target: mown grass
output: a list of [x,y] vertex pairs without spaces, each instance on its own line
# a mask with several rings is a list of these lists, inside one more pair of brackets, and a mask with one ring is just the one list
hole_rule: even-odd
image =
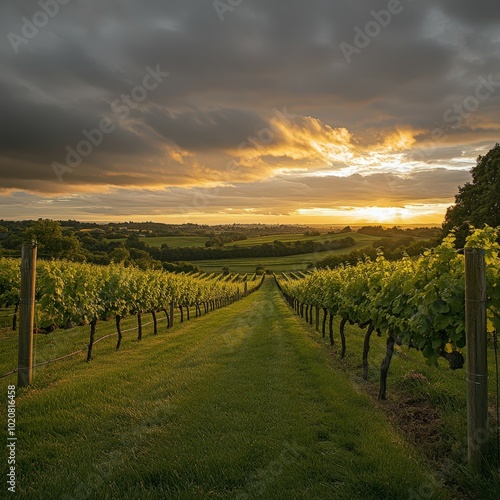
[[[454,490],[454,498],[500,498],[500,464],[498,460],[498,447],[496,421],[496,388],[495,355],[491,342],[488,354],[489,368],[489,399],[490,415],[489,470],[484,477],[476,477],[467,471],[467,420],[466,377],[465,368],[453,371],[445,360],[439,360],[439,367],[428,366],[420,352],[403,346],[396,346],[388,377],[387,401],[374,404],[386,411],[402,432],[409,432],[412,440],[434,466],[438,475]],[[311,327],[307,326],[310,336],[330,351],[336,367],[344,370],[353,384],[371,395],[373,399],[377,398],[380,376],[380,365],[386,354],[386,337],[373,334],[370,343],[368,381],[363,380],[362,356],[365,331],[355,326],[346,325],[346,357],[340,360],[339,318],[334,319],[334,348],[329,347],[329,339],[325,339]],[[434,412],[439,419],[433,422]]]
[[96,346],[95,359],[90,365],[79,359],[39,368],[32,388],[18,390],[18,490],[27,498],[120,498],[264,498],[403,499],[431,483],[435,498],[451,498],[434,479],[432,470],[426,467],[420,454],[387,422],[384,414],[338,369],[327,351],[311,336],[308,328],[290,312],[270,279],[259,292],[238,303],[154,336],[148,330],[142,343],[127,341],[119,353],[113,352],[113,344]]
[[[90,326],[67,329],[58,329],[49,334],[35,334],[33,342],[33,364],[42,363],[84,348],[89,342]],[[0,329],[0,375],[17,367],[18,331],[12,331],[11,326]],[[137,319],[135,315],[122,319],[121,326],[122,330],[135,329],[124,333],[123,344],[137,339]],[[116,332],[114,321],[98,321],[96,340],[111,333]],[[116,337],[114,336],[99,342],[95,347],[94,352],[97,357],[102,349],[108,352],[113,349],[116,344]],[[158,331],[166,331],[166,323],[163,313],[158,313]],[[6,324],[11,325],[13,309],[5,309]],[[144,314],[142,320],[144,324],[148,323],[152,320],[150,315]],[[153,333],[152,324],[144,327],[145,334]],[[35,381],[39,374],[43,373],[44,368],[34,370]],[[174,319],[175,323],[179,321],[179,312],[175,310]],[[85,359],[84,353],[75,355],[76,359]],[[10,380],[15,380],[14,374]]]

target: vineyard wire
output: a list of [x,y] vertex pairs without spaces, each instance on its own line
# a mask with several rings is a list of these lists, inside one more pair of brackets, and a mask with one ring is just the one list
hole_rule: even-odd
[[[33,365],[32,369],[45,365],[71,357],[77,354],[85,352],[89,348],[89,344],[86,344],[83,348],[63,356],[46,361]],[[114,332],[106,335],[94,341],[93,345],[94,345],[105,339],[118,334],[118,332]],[[1,375],[0,374],[0,379],[8,376],[18,372],[18,367],[6,373]],[[122,334],[125,333],[136,330],[138,330],[138,327],[134,327],[122,331]],[[154,321],[150,321],[142,325],[144,327],[154,323]]]

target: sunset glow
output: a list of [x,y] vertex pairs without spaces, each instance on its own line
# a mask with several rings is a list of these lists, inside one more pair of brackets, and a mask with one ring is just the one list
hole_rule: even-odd
[[[461,2],[412,3],[362,49],[347,58],[340,45],[352,41],[353,29],[370,18],[370,6],[322,2],[294,3],[285,17],[276,2],[246,1],[227,10],[222,21],[210,2],[187,1],[138,8],[131,3],[74,3],[24,44],[6,36],[0,54],[5,71],[0,78],[0,98],[4,115],[0,137],[0,219],[70,218],[91,221],[233,222],[347,224],[351,222],[395,224],[440,224],[459,187],[468,181],[478,155],[486,153],[500,138],[500,112],[498,30],[493,15],[474,14]],[[6,33],[19,33],[25,12],[16,2],[3,6],[0,24]]]
[[356,207],[342,207],[335,209],[320,208],[302,209],[298,210],[298,215],[312,217],[326,217],[330,219],[338,221],[342,220],[357,223],[406,224],[411,223],[416,220],[426,224],[432,224],[437,223],[443,218],[447,205],[406,205],[402,207],[384,207],[378,206]]

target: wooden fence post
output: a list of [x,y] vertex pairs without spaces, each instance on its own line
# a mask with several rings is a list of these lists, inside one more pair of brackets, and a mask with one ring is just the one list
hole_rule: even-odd
[[34,312],[35,298],[36,268],[36,257],[37,253],[36,242],[22,244],[21,271],[20,304],[19,327],[18,362],[18,387],[26,387],[32,383],[33,345]]
[[467,419],[468,465],[474,472],[478,472],[484,467],[488,444],[488,394],[486,336],[486,276],[484,250],[476,248],[465,248],[465,321],[467,358]]

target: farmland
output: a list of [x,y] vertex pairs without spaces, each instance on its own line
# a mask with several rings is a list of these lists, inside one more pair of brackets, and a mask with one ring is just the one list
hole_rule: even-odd
[[[334,369],[328,355],[289,311],[271,280],[262,290],[239,303],[153,337],[150,330],[145,330],[143,343],[126,340],[120,353],[114,353],[112,344],[101,344],[92,364],[85,363],[82,358],[38,369],[33,389],[18,390],[19,434],[24,441],[18,457],[19,492],[30,497],[74,496],[85,490],[92,498],[202,498],[210,495],[219,498],[261,494],[270,498],[301,496],[312,498],[380,498],[381,494],[401,499],[424,484],[432,484],[437,499],[448,497],[418,451],[395,432],[380,410],[374,409],[368,396],[357,391],[345,374]],[[51,355],[47,342],[56,344],[57,337],[38,340],[38,351]],[[4,331],[2,345],[14,346],[13,334]]]
[[[466,471],[466,382],[463,370],[450,371],[441,357],[427,366],[421,357],[431,354],[423,338],[419,351],[395,344],[387,399],[376,400],[380,363],[386,351],[386,339],[372,335],[368,368],[359,362],[366,351],[365,322],[359,315],[380,313],[378,280],[397,279],[407,269],[405,308],[413,325],[424,319],[426,311],[412,312],[411,295],[418,297],[421,268],[432,286],[451,287],[455,294],[441,293],[454,305],[460,292],[460,257],[447,241],[418,261],[364,263],[356,267],[266,280],[261,288],[244,298],[247,276],[162,275],[162,270],[146,273],[116,266],[99,270],[91,264],[41,263],[40,301],[48,304],[37,315],[36,326],[56,323],[67,326],[34,338],[35,374],[32,387],[17,389],[18,434],[24,440],[17,456],[19,493],[29,497],[63,496],[97,498],[205,498],[263,497],[272,498],[405,498],[432,491],[432,498],[497,498],[500,490],[495,464],[495,408],[491,406],[490,470],[481,478]],[[333,345],[312,325],[312,305],[306,307],[306,325],[287,295],[280,294],[277,284],[302,300],[333,310]],[[17,334],[8,327],[13,307],[1,309],[4,328],[0,327],[0,374],[16,368]],[[85,354],[90,325],[73,326],[92,311],[100,316],[97,338],[91,361]],[[82,303],[62,295],[87,273],[99,286],[89,288]],[[489,346],[489,399],[495,401],[493,344]],[[117,351],[115,322],[105,318],[110,314],[121,318],[121,348]],[[351,289],[332,296],[337,277]],[[4,297],[15,303],[15,286],[3,286]],[[158,311],[156,330],[146,318],[151,307]],[[342,328],[348,340],[346,356],[337,335]],[[373,289],[358,294],[368,276]],[[452,318],[455,325],[463,324],[458,308]],[[1,386],[14,382],[15,374],[7,374]],[[365,326],[342,325],[349,317]],[[231,292],[230,296],[220,295],[218,282]],[[491,232],[474,236],[484,243]],[[495,254],[495,245],[489,247],[488,263]],[[81,296],[88,283],[76,284]],[[248,284],[248,291],[261,281],[257,279]],[[324,280],[321,289],[315,289],[317,279]],[[184,307],[163,307],[174,301]],[[118,278],[128,286],[113,286]],[[489,308],[497,309],[496,294]],[[135,290],[132,296],[125,295],[131,285]],[[58,360],[70,351],[74,356]],[[450,326],[453,337],[460,331]],[[376,321],[388,321],[379,314]]]
[[327,256],[334,255],[340,255],[348,253],[354,249],[358,248],[362,248],[370,244],[370,241],[363,241],[350,248],[346,249],[330,250],[330,251],[279,257],[267,257],[239,259],[223,259],[199,261],[193,261],[193,263],[200,267],[204,272],[220,272],[223,267],[228,267],[231,272],[254,272],[257,266],[262,266],[267,269],[277,272],[299,270],[305,270],[311,264],[317,263],[317,261]]
[[289,242],[300,241],[323,241],[327,240],[334,241],[348,236],[353,238],[356,242],[354,246],[347,248],[330,250],[323,252],[308,253],[288,256],[245,258],[231,258],[225,259],[192,261],[205,272],[219,272],[223,267],[227,267],[231,272],[253,272],[258,265],[276,272],[299,270],[305,270],[309,266],[330,255],[340,255],[348,253],[353,250],[362,248],[369,245],[378,238],[372,236],[355,233],[346,233],[344,234],[313,236],[313,237],[296,234],[292,235],[269,236],[249,239],[235,243],[239,246],[246,247],[270,243],[276,240]]
[[[330,234],[324,233],[314,236],[308,236],[303,233],[280,234],[251,237],[240,241],[225,243],[226,247],[234,246],[244,247],[255,246],[273,242],[277,240],[283,242],[308,241],[320,241],[333,240],[348,236],[354,237],[357,241],[362,242],[372,241],[377,238],[371,236],[353,232],[349,233],[342,233]],[[144,237],[142,240],[150,246],[161,247],[164,243],[170,247],[189,248],[188,247],[204,246],[209,238],[206,236],[156,236],[151,237]],[[115,239],[115,241],[125,242],[127,238]]]

